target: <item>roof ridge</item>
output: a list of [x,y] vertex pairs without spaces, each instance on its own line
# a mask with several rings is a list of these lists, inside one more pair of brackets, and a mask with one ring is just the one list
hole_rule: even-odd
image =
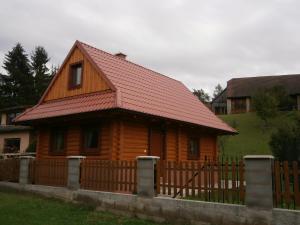
[[298,74],[286,74],[270,75],[256,76],[242,77],[238,77],[232,78],[228,81],[232,80],[237,79],[242,79],[257,78],[264,78],[271,77],[269,78],[274,77],[278,77],[293,76],[300,76],[299,72]]
[[125,62],[131,64],[132,64],[146,70],[148,70],[156,74],[167,78],[173,80],[182,84],[183,84],[182,82],[176,79],[160,73],[151,69],[147,68],[143,66],[133,62],[126,59],[122,59],[117,56],[116,56],[113,54],[98,48],[85,43],[81,41],[77,41],[80,43],[94,49],[98,51],[100,51],[119,60],[123,60],[120,62]]

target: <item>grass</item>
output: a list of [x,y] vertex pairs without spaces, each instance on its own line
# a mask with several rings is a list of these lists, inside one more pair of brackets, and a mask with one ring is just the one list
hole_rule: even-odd
[[29,194],[5,190],[0,190],[0,225],[18,225],[22,224],[31,225],[155,225],[156,223],[135,218],[130,218],[119,216],[117,216],[107,212],[102,212],[96,211],[91,207],[76,205],[70,203],[66,203],[58,200],[44,198]]
[[222,152],[223,156],[231,158],[232,157],[241,157],[248,154],[272,154],[269,144],[271,135],[276,129],[276,127],[283,125],[287,123],[292,123],[296,112],[282,112],[275,119],[271,120],[268,128],[264,128],[263,123],[261,119],[257,117],[255,113],[236,114],[220,116],[223,120],[238,130],[239,134],[234,136],[225,136],[221,138],[224,147],[219,147]]

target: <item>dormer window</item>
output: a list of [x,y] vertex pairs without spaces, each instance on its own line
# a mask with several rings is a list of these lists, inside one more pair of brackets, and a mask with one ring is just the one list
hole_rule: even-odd
[[82,84],[83,65],[83,62],[78,62],[80,63],[77,63],[70,65],[69,89],[71,89],[80,88]]

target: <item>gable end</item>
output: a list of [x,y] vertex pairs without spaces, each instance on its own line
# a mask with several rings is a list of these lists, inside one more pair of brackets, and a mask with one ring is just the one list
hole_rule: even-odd
[[[105,78],[105,76],[99,69],[95,67],[91,61],[81,49],[75,44],[75,45],[71,50],[65,61],[60,69],[49,86],[41,100],[43,102],[68,97],[96,92],[103,91],[111,89],[110,85]],[[82,65],[82,72],[80,80],[81,84],[74,88],[70,88],[70,82],[71,70],[71,66],[79,63],[83,64]]]

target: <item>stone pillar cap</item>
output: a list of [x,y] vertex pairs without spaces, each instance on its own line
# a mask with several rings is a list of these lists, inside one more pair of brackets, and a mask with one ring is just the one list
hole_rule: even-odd
[[85,156],[67,156],[68,159],[84,159],[87,157]]
[[243,157],[245,158],[243,159],[259,159],[257,160],[264,159],[274,159],[274,156],[270,155],[247,155]]
[[157,156],[137,156],[136,159],[139,160],[158,160],[161,158]]

